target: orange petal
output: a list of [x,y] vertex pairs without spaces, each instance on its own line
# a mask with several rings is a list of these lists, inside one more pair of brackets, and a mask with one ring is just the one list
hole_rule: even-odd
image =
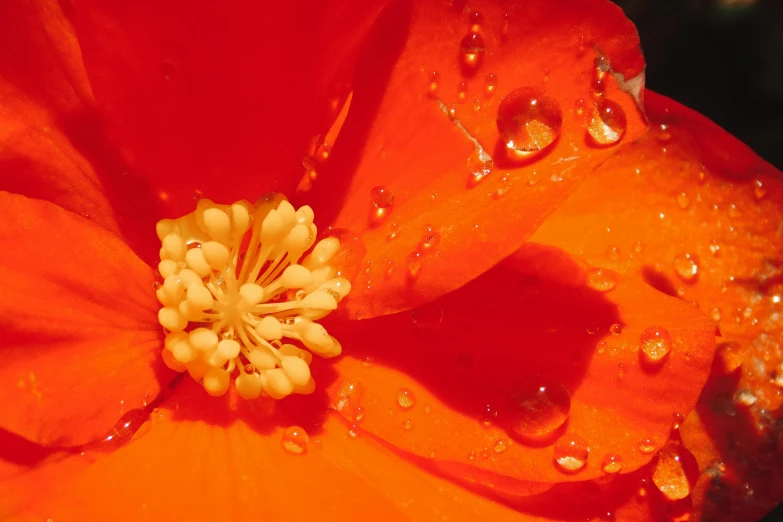
[[161,361],[162,333],[156,319],[157,306],[152,288],[155,275],[119,239],[91,222],[46,202],[0,192],[0,205],[4,210],[3,226],[0,230],[0,285],[4,292],[0,307],[0,328],[4,333],[3,351],[4,362],[0,369],[0,401],[3,405],[0,426],[39,443],[49,445],[68,445],[84,443],[105,434],[123,413],[153,399],[160,390],[159,380],[172,377]]
[[[335,334],[343,343],[345,355],[335,365],[341,377],[329,390],[334,407],[358,425],[400,449],[450,465],[459,464],[525,481],[546,482],[581,481],[603,476],[603,459],[611,453],[620,456],[623,472],[632,471],[647,463],[666,441],[676,412],[690,412],[710,367],[714,345],[712,324],[690,305],[661,294],[641,283],[606,272],[600,274],[584,269],[559,250],[529,244],[509,260],[444,298],[408,313],[354,323]],[[567,474],[555,465],[556,444],[566,444],[575,435],[590,449],[585,466]],[[648,363],[641,350],[643,339],[653,327],[665,332],[669,353],[656,364]],[[540,385],[546,387],[538,410],[527,410],[524,403],[533,404]]]
[[[388,451],[368,437],[351,438],[347,427],[334,415],[318,416],[311,408],[302,414],[262,400],[251,404],[228,396],[225,401],[208,397],[199,386],[187,379],[152,417],[133,442],[94,464],[47,505],[54,520],[223,520],[229,518],[247,520],[363,520],[375,512],[384,520],[429,520],[445,517],[449,520],[547,520],[515,513],[506,507],[425,472]],[[293,454],[283,449],[282,442],[287,423],[304,421],[309,439],[303,454]]]
[[661,290],[696,304],[713,319],[722,336],[712,376],[700,399],[698,414],[690,416],[683,427],[683,440],[699,460],[704,475],[694,495],[697,507],[720,520],[753,520],[783,499],[783,478],[770,478],[769,464],[782,458],[775,436],[783,399],[774,380],[783,373],[781,350],[782,281],[780,228],[783,221],[783,187],[779,172],[709,120],[671,101],[648,91],[646,98],[647,110],[653,128],[650,134],[602,166],[537,232],[533,239],[559,246],[597,265],[641,276]]
[[[563,5],[557,2],[521,3],[505,9],[486,1],[470,4],[481,19],[477,27],[476,70],[464,65],[463,38],[469,38],[472,14],[443,2],[411,2],[410,13],[390,9],[365,49],[365,59],[359,67],[348,117],[328,161],[311,191],[324,208],[315,208],[322,214],[337,215],[336,226],[360,233],[367,247],[370,271],[359,276],[348,305],[352,313],[365,318],[406,309],[455,289],[511,253],[592,169],[613,152],[614,146],[589,146],[586,138],[589,115],[593,114],[592,82],[599,48],[620,79],[635,79],[638,93],[643,65],[635,29],[616,6],[600,0],[584,0]],[[562,115],[562,129],[549,132],[554,142],[538,154],[510,161],[496,124],[500,102],[520,87],[541,90]],[[645,125],[633,97],[623,92],[612,74],[606,73],[603,99],[617,103],[627,118],[623,143],[639,137]],[[495,167],[480,184],[470,172],[487,168],[489,155]],[[548,132],[534,123],[530,123],[541,144]],[[487,91],[487,76],[492,74],[492,91]],[[463,101],[459,92],[463,83],[466,94]],[[577,109],[580,99],[584,106],[582,115]],[[427,236],[438,237],[422,246]],[[543,108],[546,115],[556,111]]]
[[97,101],[109,121],[111,132],[131,168],[150,183],[168,217],[192,212],[193,200],[203,195],[221,201],[253,199],[270,190],[292,194],[303,171],[302,160],[315,136],[326,132],[348,90],[340,82],[350,70],[354,51],[385,2],[230,2],[217,9],[208,2],[163,3],[152,1],[107,5],[103,2],[75,2],[75,24]]

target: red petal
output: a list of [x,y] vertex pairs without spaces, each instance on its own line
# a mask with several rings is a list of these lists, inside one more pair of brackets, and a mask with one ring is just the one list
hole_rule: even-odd
[[[780,232],[783,221],[783,185],[779,172],[709,120],[671,101],[648,91],[646,97],[647,111],[654,129],[649,135],[605,164],[537,231],[533,239],[552,244],[584,257],[593,264],[641,276],[661,290],[695,303],[712,318],[722,335],[714,371],[700,401],[697,414],[690,417],[683,428],[683,440],[699,460],[704,475],[695,494],[696,506],[718,520],[753,520],[783,499],[783,477],[770,474],[769,465],[783,458],[775,436],[783,399],[772,380],[783,373],[781,353],[783,254]],[[699,269],[695,273],[686,253]]]
[[[605,273],[603,284],[560,251],[529,244],[514,257],[439,301],[408,313],[361,322],[335,334],[343,344],[346,355],[335,364],[342,378],[330,390],[334,407],[372,433],[403,450],[450,465],[456,463],[526,481],[549,482],[584,480],[603,476],[602,461],[607,454],[619,454],[625,472],[644,465],[666,441],[676,412],[690,412],[709,370],[714,346],[712,324],[691,306],[661,294],[643,284]],[[522,390],[543,385],[554,391],[561,385],[570,393],[570,415],[562,429],[555,422],[533,443],[514,423],[520,412],[514,401],[529,399]],[[553,445],[574,435],[585,440],[590,449],[587,465],[577,473],[565,474],[555,467]],[[657,366],[645,363],[640,353],[641,339],[652,326],[668,330],[670,353]],[[540,418],[532,416],[532,427]]]
[[159,379],[170,378],[171,374],[163,365],[160,355],[162,333],[156,319],[157,306],[152,289],[154,274],[117,237],[92,223],[46,202],[0,192],[0,204],[6,213],[0,233],[0,285],[5,295],[0,304],[0,324],[4,337],[2,350],[4,362],[0,369],[0,401],[3,405],[0,426],[41,444],[52,445],[80,444],[105,434],[122,414],[154,398],[160,389]]
[[[482,16],[479,32],[486,49],[477,72],[466,75],[460,60],[461,40],[469,34],[469,14],[444,2],[412,2],[411,12],[389,11],[377,29],[376,39],[365,47],[366,58],[358,70],[350,113],[329,159],[315,184],[313,195],[329,200],[321,214],[338,215],[335,226],[361,233],[367,248],[371,272],[360,275],[348,306],[354,314],[365,318],[409,308],[460,286],[512,252],[594,167],[613,152],[613,147],[594,147],[586,144],[586,119],[592,110],[591,85],[598,48],[619,72],[639,80],[643,65],[634,28],[615,5],[599,0],[584,0],[564,6],[557,2],[521,3],[506,10],[488,1],[471,4]],[[562,129],[552,147],[515,165],[507,159],[496,125],[499,104],[511,91],[527,87],[541,89],[562,111]],[[635,140],[645,126],[633,98],[622,92],[614,77],[607,73],[604,98],[619,103],[628,119],[624,142]],[[470,163],[478,161],[476,142],[494,158],[494,171],[480,185],[470,189]],[[427,232],[430,224],[441,238],[420,260],[410,258]],[[384,187],[395,200],[382,212],[373,206],[372,188]],[[492,96],[485,93],[485,76],[493,73],[498,81]],[[464,81],[468,94],[463,104],[458,101],[458,87]],[[430,91],[432,71],[439,75],[434,96]],[[584,116],[576,112],[579,99],[587,100]],[[446,114],[453,103],[456,108],[456,121]]]
[[106,4],[89,0],[75,3],[75,20],[86,65],[98,104],[108,118],[113,135],[130,167],[150,182],[169,216],[192,212],[193,199],[203,195],[223,202],[256,197],[271,190],[292,193],[302,171],[301,164],[311,139],[327,130],[335,113],[327,97],[345,94],[334,84],[350,65],[354,50],[384,2],[226,2],[218,8],[206,2],[144,2]]

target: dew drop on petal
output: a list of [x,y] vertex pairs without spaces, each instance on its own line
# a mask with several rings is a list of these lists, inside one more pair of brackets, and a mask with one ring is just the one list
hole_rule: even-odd
[[494,163],[491,157],[485,151],[474,151],[468,158],[467,163],[467,167],[470,174],[468,180],[468,187],[474,187],[481,183],[492,171],[494,166]]
[[467,83],[463,81],[458,84],[457,89],[457,98],[459,102],[464,102],[466,98],[467,94]]
[[650,438],[645,438],[639,442],[637,448],[640,453],[647,454],[654,452],[657,448],[656,444]]
[[360,405],[364,392],[364,387],[360,382],[354,379],[349,379],[342,383],[337,395],[335,407],[336,410],[349,418],[354,417]]
[[440,81],[440,73],[437,71],[431,71],[428,76],[429,83],[428,84],[428,92],[431,97],[436,97]]
[[510,398],[510,412],[511,422],[510,427],[514,434],[525,440],[539,440],[550,436],[567,421],[570,412],[571,398],[568,390],[561,383],[543,382],[527,384],[513,393]]
[[412,391],[403,387],[402,389],[398,390],[396,397],[397,404],[404,409],[409,409],[415,405],[415,397]]
[[421,270],[422,266],[422,260],[423,254],[419,251],[414,251],[408,255],[406,259],[406,263],[408,274],[411,279],[415,279],[419,274]]
[[307,451],[307,445],[309,441],[309,437],[304,429],[298,426],[291,426],[286,428],[282,436],[281,445],[285,451],[293,455],[301,455]]
[[463,66],[470,71],[473,71],[481,65],[486,48],[483,37],[477,33],[470,33],[463,38],[460,44],[460,53]]
[[434,226],[430,225],[426,225],[425,230],[420,239],[419,245],[419,249],[424,252],[436,248],[439,243],[440,239],[440,235]]
[[743,351],[740,343],[731,341],[718,344],[716,354],[716,362],[720,362],[720,368],[727,374],[736,371],[742,364]]
[[621,334],[623,329],[621,325],[619,324],[612,324],[610,327],[610,332],[614,335],[619,335]]
[[679,205],[682,210],[687,209],[690,203],[690,200],[688,196],[685,192],[680,192],[676,197],[677,204]]
[[622,459],[619,455],[615,454],[607,454],[602,460],[601,467],[604,472],[608,474],[613,474],[617,473],[621,471],[623,466]]
[[403,422],[403,428],[406,430],[411,430],[413,426],[412,420],[408,419]]
[[424,329],[435,329],[439,327],[443,320],[443,309],[438,303],[428,303],[418,307],[411,312],[413,323],[418,327]]
[[588,125],[587,131],[593,143],[600,146],[607,146],[615,144],[621,140],[625,133],[627,125],[627,121],[626,116],[621,106],[615,102],[610,100],[600,100],[593,106]]
[[480,31],[484,19],[482,14],[478,11],[474,11],[470,13],[469,18],[470,28],[471,32],[476,33]]
[[684,499],[690,494],[690,486],[683,463],[683,456],[677,448],[671,445],[667,445],[658,454],[652,476],[652,481],[663,495],[672,501]]
[[640,350],[641,354],[645,360],[650,363],[658,363],[671,351],[672,345],[672,340],[668,331],[661,327],[654,326],[644,329],[640,336]]
[[694,282],[698,276],[699,264],[697,256],[687,253],[678,254],[674,259],[674,269],[676,274],[685,282]]
[[132,439],[134,435],[149,418],[149,414],[143,409],[139,408],[129,410],[118,420],[105,437],[96,443],[96,449],[112,448],[117,447],[126,443]]
[[495,442],[493,449],[495,453],[499,454],[505,452],[507,448],[507,443],[503,440],[499,440]]
[[497,127],[501,137],[507,148],[511,158],[523,158],[544,149],[553,143],[560,134],[562,126],[562,113],[558,103],[545,95],[541,91],[531,88],[520,88],[508,94],[503,100],[498,108],[497,121]]
[[578,471],[586,466],[589,454],[589,448],[586,442],[580,437],[573,435],[562,437],[554,446],[554,460],[560,470],[569,473]]
[[761,180],[755,180],[753,184],[753,189],[754,195],[757,200],[760,200],[764,198],[768,192],[766,187]]
[[376,186],[371,189],[371,201],[374,207],[379,208],[387,208],[391,206],[395,197],[383,186]]
[[593,268],[587,272],[587,282],[589,287],[599,292],[607,292],[615,288],[617,281],[617,277],[614,272],[598,268]]
[[485,95],[490,98],[495,92],[497,90],[498,84],[497,78],[495,74],[490,73],[485,77],[484,88]]
[[498,415],[498,411],[491,405],[487,405],[484,409],[481,414],[481,425],[485,428],[490,428],[496,420]]

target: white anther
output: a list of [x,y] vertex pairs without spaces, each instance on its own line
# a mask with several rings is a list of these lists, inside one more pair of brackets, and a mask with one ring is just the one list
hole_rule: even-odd
[[275,399],[279,399],[290,395],[294,389],[294,385],[282,369],[277,368],[265,371],[265,379],[262,379],[262,384],[265,392],[271,397]]
[[260,285],[252,283],[248,283],[250,284],[245,284],[240,287],[239,293],[247,304],[251,305],[255,305],[261,302],[264,298],[264,289]]
[[302,224],[309,225],[313,223],[314,217],[314,212],[310,206],[305,205],[296,210],[296,219],[297,223]]
[[223,339],[218,344],[218,351],[222,357],[223,357],[227,360],[237,358],[241,350],[241,346],[236,340],[230,339]]
[[172,303],[180,301],[183,288],[180,278],[176,275],[171,275],[165,279],[161,289],[163,292],[167,301]]
[[323,239],[316,244],[312,252],[308,255],[303,264],[311,270],[322,266],[329,262],[334,255],[339,251],[340,243],[337,238],[332,237]]
[[203,221],[205,230],[213,240],[223,243],[229,240],[230,227],[231,225],[228,215],[222,210],[218,208],[207,208],[203,214]]
[[188,341],[193,348],[202,352],[215,348],[218,344],[218,338],[216,333],[206,328],[200,327],[190,332]]
[[303,360],[297,357],[283,357],[281,363],[281,368],[292,383],[297,386],[304,386],[310,379],[310,370],[308,364]]
[[298,289],[308,285],[312,282],[312,276],[311,271],[301,265],[294,264],[287,267],[284,271],[280,279],[280,283],[283,287],[291,289]]
[[203,384],[206,391],[213,396],[222,396],[228,390],[230,379],[228,372],[219,368],[211,368],[206,371],[203,377]]
[[282,221],[283,222],[284,230],[288,231],[293,227],[296,222],[296,212],[294,208],[287,200],[282,200],[279,204],[276,210]]
[[167,306],[160,309],[158,313],[158,320],[162,327],[170,331],[174,331],[183,330],[187,325],[187,321],[177,308]]
[[164,343],[165,349],[173,353],[174,346],[179,342],[188,340],[188,334],[184,332],[180,331],[175,331],[177,332],[172,332],[166,335]]
[[223,367],[228,360],[222,355],[217,347],[207,351],[208,352],[204,352],[203,357],[207,364],[212,367],[217,368]]
[[184,288],[189,289],[194,285],[203,286],[203,282],[200,276],[196,272],[189,268],[181,269],[178,275]]
[[216,241],[209,241],[202,245],[201,249],[205,260],[213,270],[220,271],[226,268],[229,261],[229,250],[225,245]]
[[182,261],[186,254],[186,245],[182,237],[175,233],[169,233],[162,241],[161,257],[164,259],[169,259],[175,261]]
[[328,265],[325,265],[312,270],[313,281],[303,289],[307,292],[310,293],[315,291],[332,279],[336,272],[334,268]]
[[260,235],[262,243],[267,244],[276,242],[281,237],[284,232],[284,224],[282,219],[276,210],[272,209],[263,220],[260,231]]
[[156,232],[158,239],[162,242],[167,235],[175,231],[176,221],[171,219],[164,219],[157,222],[156,227]]
[[158,265],[158,271],[161,277],[165,279],[173,275],[176,275],[178,270],[178,266],[176,261],[169,259],[163,259]]
[[165,365],[170,369],[177,372],[183,372],[186,370],[186,366],[175,359],[172,353],[168,350],[164,349],[161,353]]
[[201,311],[195,308],[189,301],[185,300],[180,302],[177,307],[181,315],[188,321],[194,321],[198,319],[201,315]]
[[232,238],[240,238],[248,229],[250,225],[250,214],[247,202],[244,201],[238,202],[231,205],[231,212],[232,230],[231,232]]
[[188,250],[185,256],[185,261],[192,270],[201,277],[206,277],[211,273],[212,269],[205,259],[201,248],[193,248]]
[[334,278],[321,285],[318,289],[318,291],[330,293],[337,296],[338,301],[342,299],[348,295],[351,289],[351,284],[347,279],[341,278]]
[[277,360],[273,354],[266,348],[250,348],[248,355],[248,359],[255,368],[259,370],[266,370],[275,368]]
[[212,308],[213,304],[213,298],[211,293],[207,288],[202,285],[192,284],[187,290],[186,295],[187,301],[195,310],[204,311]]
[[181,341],[175,344],[172,352],[175,359],[181,363],[188,363],[195,360],[201,356],[201,353],[196,349],[187,341]]
[[331,311],[337,308],[337,301],[332,295],[326,292],[314,292],[304,297],[299,303],[299,308],[307,309]]
[[206,372],[211,368],[203,358],[200,357],[186,364],[186,368],[189,375],[195,380],[201,382]]
[[169,300],[169,299],[164,292],[162,288],[156,289],[156,296],[161,305],[166,306],[176,306],[178,302]]
[[282,326],[279,320],[271,316],[264,316],[255,327],[255,332],[262,338],[266,340],[278,340],[282,338]]
[[302,341],[308,349],[320,355],[326,355],[330,353],[333,346],[333,339],[322,325],[308,321],[306,322],[303,321],[298,328]]
[[279,348],[278,352],[281,357],[297,357],[305,361],[309,365],[312,361],[312,353],[306,350],[301,349],[294,345],[290,344],[284,344]]
[[293,227],[285,238],[282,243],[283,248],[289,251],[301,254],[308,247],[311,240],[310,231],[308,226],[299,224]]
[[262,386],[260,377],[258,373],[246,374],[242,373],[235,379],[235,386],[238,394],[245,399],[255,399],[259,397],[262,390]]

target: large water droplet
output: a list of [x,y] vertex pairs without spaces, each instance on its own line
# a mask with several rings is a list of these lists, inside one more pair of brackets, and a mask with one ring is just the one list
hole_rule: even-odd
[[589,452],[589,448],[586,442],[580,437],[574,435],[570,435],[559,440],[554,447],[554,459],[560,470],[569,473],[576,472],[584,468],[587,463]]
[[625,133],[627,125],[627,121],[626,116],[621,106],[612,100],[600,100],[593,106],[587,130],[590,138],[593,144],[601,146],[606,146],[615,144],[620,141]]
[[602,460],[601,467],[604,472],[609,474],[613,474],[617,473],[621,471],[623,466],[622,463],[622,459],[619,455],[615,454],[607,454]]
[[546,438],[552,434],[565,423],[569,416],[571,400],[568,390],[560,383],[543,382],[538,384],[532,383],[526,385],[511,395],[511,431],[522,439],[534,441]]
[[375,186],[371,191],[371,201],[374,207],[379,208],[387,208],[391,206],[394,200],[394,196],[383,186]]
[[308,435],[304,429],[298,426],[289,426],[284,432],[282,436],[281,445],[285,451],[293,455],[300,455],[306,452],[309,439]]
[[588,286],[594,290],[601,292],[607,292],[615,288],[617,281],[617,277],[614,272],[603,269],[595,268],[588,271],[587,278]]
[[672,340],[668,331],[661,327],[654,326],[644,329],[640,336],[640,351],[645,361],[655,364],[660,362],[670,351],[672,347]]
[[468,71],[473,71],[481,65],[486,48],[483,37],[477,33],[470,33],[464,37],[460,44],[460,53],[463,65]]
[[676,256],[674,260],[674,269],[677,275],[685,282],[693,282],[697,279],[699,267],[698,257],[693,254],[685,253]]
[[396,399],[397,403],[401,408],[405,409],[409,409],[415,405],[415,397],[412,391],[406,388],[402,388],[397,392]]
[[686,498],[690,493],[690,485],[685,471],[683,459],[684,455],[677,448],[672,445],[667,445],[658,453],[652,477],[653,482],[663,495],[670,500],[680,500]]
[[96,448],[103,449],[107,449],[117,447],[130,441],[133,436],[139,429],[149,418],[148,412],[140,408],[127,411],[117,422],[111,429],[107,435],[96,444]]
[[542,150],[552,144],[560,134],[562,125],[562,113],[558,103],[545,95],[541,91],[531,88],[520,88],[508,94],[503,100],[498,108],[497,127],[503,141],[508,149],[510,157],[520,159]]

